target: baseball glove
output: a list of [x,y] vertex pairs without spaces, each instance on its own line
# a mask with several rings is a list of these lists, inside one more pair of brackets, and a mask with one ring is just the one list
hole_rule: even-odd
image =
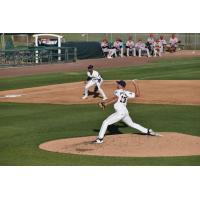
[[98,105],[103,111],[105,108],[105,103],[103,102],[99,102]]

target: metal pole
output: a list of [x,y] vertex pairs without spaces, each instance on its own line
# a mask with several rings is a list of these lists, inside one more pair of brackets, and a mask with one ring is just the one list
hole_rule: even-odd
[[27,33],[27,47],[28,49],[29,39],[28,37],[29,37]]
[[2,35],[2,49],[5,50],[5,41],[4,32]]
[[77,48],[74,48],[74,62],[78,61],[77,60]]
[[89,39],[89,34],[87,32],[86,36],[86,40],[88,43]]
[[38,36],[36,34],[35,39],[35,46],[37,50],[35,52],[35,62],[38,63]]
[[113,37],[111,32],[111,44],[113,41]]
[[1,49],[3,49],[2,42],[3,44],[2,38],[2,34],[1,37]]
[[58,37],[58,61],[61,61],[61,39],[62,38]]

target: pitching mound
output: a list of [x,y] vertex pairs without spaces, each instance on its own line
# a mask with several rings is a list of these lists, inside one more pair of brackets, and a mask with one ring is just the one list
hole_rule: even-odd
[[62,139],[51,141],[46,142],[40,145],[39,148],[45,150],[54,152],[74,154],[92,155],[99,156],[129,157],[156,157],[177,156],[181,156],[200,155],[200,137],[184,134],[172,132],[163,132],[163,137],[159,137],[147,136],[135,134],[126,134],[114,135],[106,136],[103,144],[95,144],[90,142],[96,139],[94,136]]

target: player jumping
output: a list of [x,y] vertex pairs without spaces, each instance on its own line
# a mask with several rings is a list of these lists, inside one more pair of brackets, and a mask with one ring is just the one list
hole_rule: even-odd
[[122,120],[125,123],[129,126],[133,128],[138,130],[144,134],[149,135],[155,136],[159,134],[157,134],[151,129],[149,129],[145,128],[138,124],[132,121],[132,120],[126,107],[128,99],[130,98],[134,98],[139,96],[139,89],[135,81],[133,81],[133,82],[135,89],[135,93],[133,92],[127,91],[125,90],[126,84],[126,82],[122,80],[121,81],[117,81],[117,90],[115,90],[114,95],[116,95],[112,98],[110,98],[103,102],[99,103],[99,106],[104,109],[107,105],[114,103],[114,108],[116,112],[112,114],[107,118],[104,120],[99,133],[98,138],[93,142],[98,144],[103,143],[103,139],[106,132],[108,126]]
[[[98,72],[92,69],[94,68],[93,65],[89,65],[88,68],[87,76],[88,76],[87,80],[87,84],[86,84],[84,92],[84,97],[83,95],[82,99],[86,99],[88,96],[88,91],[90,87],[95,86],[96,86],[100,94],[102,95],[103,99],[104,100],[108,99],[107,98],[102,88],[101,87],[102,82],[103,84],[103,80],[102,78]],[[96,92],[96,89],[95,90]]]

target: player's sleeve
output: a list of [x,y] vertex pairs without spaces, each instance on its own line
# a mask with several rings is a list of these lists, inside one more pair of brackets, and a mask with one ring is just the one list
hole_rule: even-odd
[[135,98],[135,93],[133,92],[129,92],[128,90],[127,94],[128,98]]
[[114,93],[115,96],[119,97],[119,93],[118,90],[115,90]]
[[90,77],[91,77],[91,76],[90,72],[87,72],[87,76]]

